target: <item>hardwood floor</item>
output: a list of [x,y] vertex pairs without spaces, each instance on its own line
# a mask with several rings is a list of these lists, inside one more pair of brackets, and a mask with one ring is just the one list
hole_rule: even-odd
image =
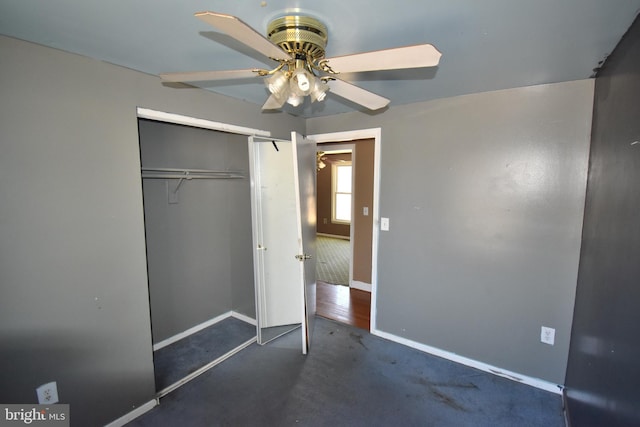
[[316,311],[317,315],[351,325],[360,328],[370,330],[370,316],[371,294],[368,292],[350,288],[346,286],[328,284],[324,282],[318,281],[316,293]]

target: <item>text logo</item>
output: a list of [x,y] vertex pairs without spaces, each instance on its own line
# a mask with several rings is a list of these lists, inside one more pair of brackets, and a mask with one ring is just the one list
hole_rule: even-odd
[[69,427],[69,422],[70,416],[68,404],[42,405],[21,405],[17,404],[3,405],[0,404],[0,427],[11,426],[39,426],[43,427],[48,426]]

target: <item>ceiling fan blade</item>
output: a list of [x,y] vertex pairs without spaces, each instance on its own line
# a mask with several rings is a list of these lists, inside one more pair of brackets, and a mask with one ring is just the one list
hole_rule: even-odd
[[206,71],[196,72],[186,72],[166,73],[162,73],[159,75],[162,80],[168,82],[185,82],[208,81],[221,80],[238,79],[255,77],[259,75],[252,69],[243,69],[239,70]]
[[274,96],[276,95],[271,95],[262,107],[262,110],[273,110],[281,108],[284,104],[286,100],[286,99],[279,100]]
[[268,57],[278,60],[291,60],[291,56],[259,33],[247,24],[235,16],[207,11],[195,13],[196,17],[222,31],[239,41]]
[[344,98],[361,105],[371,110],[377,110],[385,107],[389,104],[390,100],[349,83],[337,79],[329,82],[330,92]]
[[438,65],[442,54],[431,44],[418,45],[395,48],[362,53],[331,58],[327,59],[328,65],[335,71],[341,73],[412,68],[431,67]]

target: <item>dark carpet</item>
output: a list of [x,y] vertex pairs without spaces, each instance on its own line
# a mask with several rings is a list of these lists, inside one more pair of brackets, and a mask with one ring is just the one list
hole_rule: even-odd
[[516,426],[565,427],[560,396],[467,367],[376,337],[362,330],[317,317],[310,354],[303,356],[300,351],[300,337],[298,333],[288,334],[264,346],[254,344],[162,399],[160,405],[130,424],[134,426],[419,426]]
[[229,317],[181,340],[154,352],[154,368],[156,384],[156,390],[160,391],[180,380],[205,365],[220,357],[256,336],[256,326],[233,317]]

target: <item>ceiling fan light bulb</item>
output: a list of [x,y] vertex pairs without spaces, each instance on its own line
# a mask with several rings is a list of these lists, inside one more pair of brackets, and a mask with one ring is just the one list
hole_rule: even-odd
[[307,92],[310,88],[310,84],[309,80],[305,74],[304,73],[300,73],[297,77],[297,82],[298,86],[301,90]]
[[324,92],[319,90],[315,90],[311,92],[310,96],[312,100],[312,102],[317,102],[315,101],[322,102],[326,97],[326,92]]
[[289,89],[290,93],[297,96],[306,96],[305,92],[301,90],[297,82],[297,79],[293,78],[292,78],[290,82]]
[[291,95],[290,91],[289,90],[285,88],[286,89],[279,92],[273,94],[273,96],[276,100],[282,104],[284,104]]
[[304,96],[309,95],[314,85],[314,79],[313,75],[303,68],[297,68],[293,73],[291,77],[291,90],[295,93],[299,95]]
[[287,100],[286,102],[294,107],[296,107],[300,105],[303,101],[303,97],[299,95],[293,94],[291,94]]
[[270,92],[275,95],[279,95],[286,91],[288,82],[285,73],[278,71],[271,76],[265,80],[267,87]]
[[323,81],[319,79],[315,79],[313,88],[310,94],[313,102],[317,101],[322,102],[326,97],[326,93],[329,89],[329,86]]

